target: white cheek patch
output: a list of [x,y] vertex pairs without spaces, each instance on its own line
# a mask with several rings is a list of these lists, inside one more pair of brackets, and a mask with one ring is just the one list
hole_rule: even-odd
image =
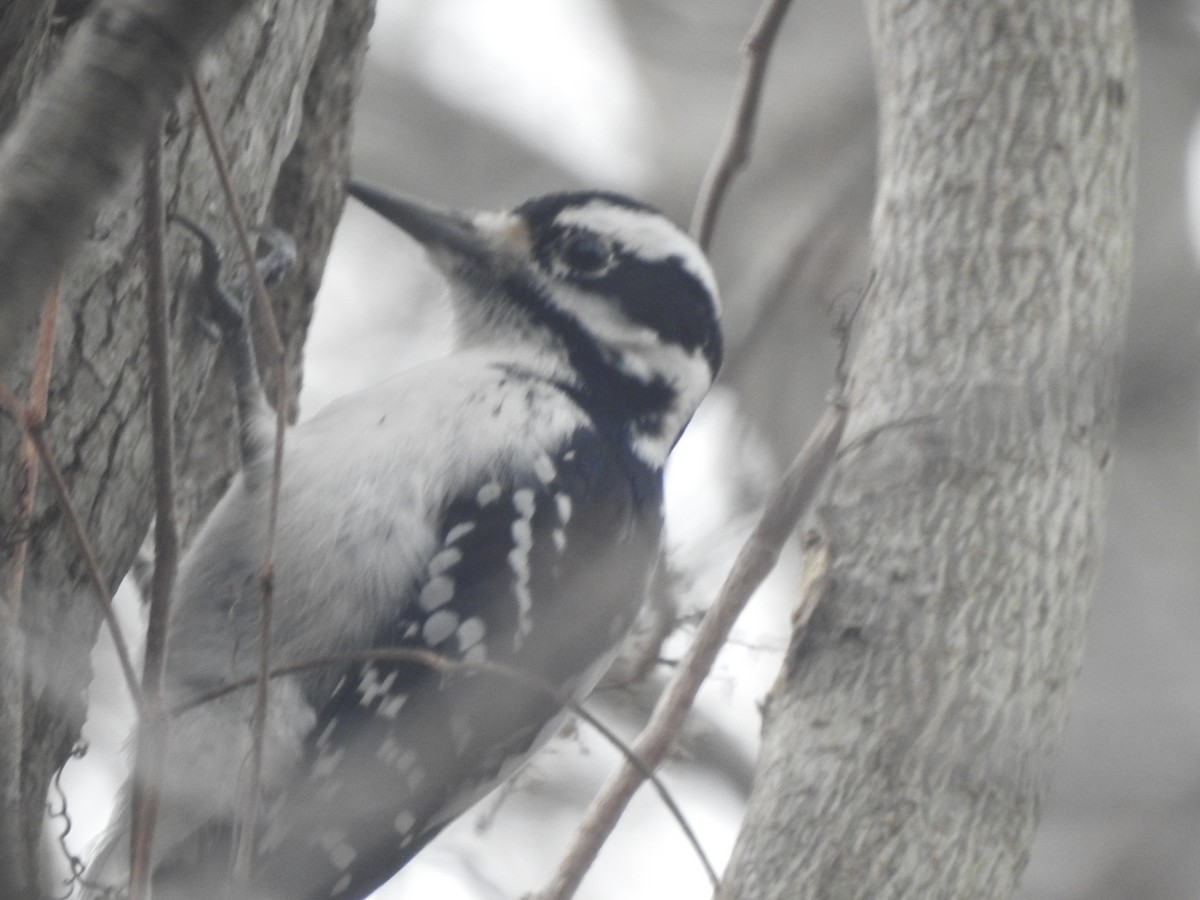
[[679,260],[683,268],[703,285],[719,307],[719,294],[715,276],[704,254],[689,237],[663,216],[653,212],[616,205],[602,199],[595,199],[585,205],[569,207],[560,212],[555,220],[556,224],[580,227],[610,237],[629,251],[647,261],[657,261],[674,258]]
[[550,286],[547,292],[557,305],[566,310],[580,322],[588,333],[596,337],[600,346],[618,354],[617,363],[620,368],[642,381],[650,381],[656,372],[647,353],[661,345],[661,340],[656,332],[648,326],[635,323],[622,313],[615,304],[606,298],[587,293],[564,284]]
[[710,386],[712,374],[708,361],[700,349],[689,351],[678,345],[663,342],[653,329],[630,321],[616,306],[606,299],[563,285],[556,285],[553,295],[566,301],[563,305],[603,347],[615,355],[610,361],[619,369],[645,383],[661,377],[677,394],[670,408],[664,411],[660,430],[636,438],[634,450],[651,465],[663,465],[677,437]]

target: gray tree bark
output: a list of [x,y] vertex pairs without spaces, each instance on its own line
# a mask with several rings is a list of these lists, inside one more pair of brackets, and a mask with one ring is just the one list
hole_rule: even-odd
[[[212,38],[197,70],[229,155],[234,185],[251,226],[271,224],[296,236],[301,263],[274,297],[295,391],[305,332],[341,203],[348,162],[349,121],[373,9],[372,0],[150,5],[148,14],[134,0],[101,0],[78,25],[52,17],[54,3],[21,1],[0,16],[0,128],[7,127],[0,163],[33,175],[0,187],[0,242],[5,250],[34,246],[35,253],[9,254],[0,268],[15,275],[3,300],[0,378],[20,395],[28,382],[33,336],[21,294],[28,286],[49,284],[61,269],[65,277],[46,430],[111,588],[129,568],[152,518],[141,257],[139,184],[123,175],[165,115],[163,170],[168,209],[207,223],[224,242],[230,278],[239,277],[233,230],[190,94],[174,90],[193,56]],[[9,616],[0,616],[0,674],[0,734],[17,739],[0,741],[0,896],[32,896],[44,804],[51,779],[79,738],[90,671],[88,654],[100,623],[99,609],[57,504],[43,485],[35,511],[19,629]],[[201,299],[193,288],[198,267],[195,243],[172,229],[166,242],[171,283],[172,380],[182,494],[177,501],[185,520],[199,517],[218,495],[233,465],[228,393],[222,378],[209,378],[219,351],[196,324]],[[174,47],[178,58],[162,59],[163,45],[125,44],[123,54],[151,53],[143,60],[79,59],[80,45],[143,14],[176,18],[146,35]],[[6,564],[17,536],[12,527],[17,428],[0,418],[0,568]],[[145,105],[136,115],[125,109],[79,108],[100,96],[106,77]],[[30,154],[27,135],[61,133],[76,154]],[[62,72],[73,64],[87,75],[76,87]],[[144,69],[146,83],[120,81],[119,76]],[[60,210],[79,219],[78,227],[55,218]],[[46,232],[29,237],[30,223]]]
[[766,710],[764,744],[747,815],[719,897],[758,898],[1001,898],[1010,896],[1023,868],[1081,654],[1084,624],[1100,550],[1116,407],[1118,362],[1130,285],[1134,84],[1131,14],[1127,0],[912,0],[868,0],[880,99],[880,175],[871,250],[875,281],[865,304],[849,389],[850,421],[807,559],[807,590],[821,592],[814,619],[793,641]]

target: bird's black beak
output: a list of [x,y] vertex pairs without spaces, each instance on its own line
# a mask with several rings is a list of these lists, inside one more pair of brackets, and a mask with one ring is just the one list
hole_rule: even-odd
[[440,210],[411,199],[391,194],[379,188],[356,181],[347,183],[347,193],[403,230],[428,250],[437,260],[442,254],[438,251],[450,251],[450,255],[479,263],[485,262],[494,255],[495,249],[488,235],[469,218],[461,214]]

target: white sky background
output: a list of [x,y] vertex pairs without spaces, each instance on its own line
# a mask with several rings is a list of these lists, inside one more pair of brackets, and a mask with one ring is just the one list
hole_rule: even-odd
[[[445,101],[488,119],[588,181],[622,186],[634,193],[653,178],[653,123],[648,99],[612,14],[602,0],[442,0],[381,0],[370,47],[374,62],[382,67],[408,65]],[[309,339],[301,411],[309,416],[331,399],[449,350],[450,332],[445,305],[398,302],[416,290],[442,290],[414,244],[351,203],[334,244]],[[469,900],[516,897],[544,886],[578,824],[581,808],[618,761],[617,752],[583,727],[576,738],[554,741],[521,777],[521,787],[500,803],[497,821],[485,834],[477,833],[478,809],[463,816],[376,897]],[[720,489],[721,476],[740,451],[719,438],[745,431],[731,398],[718,395],[700,414],[674,456],[667,487],[669,532],[680,563],[696,569],[687,602],[708,603],[729,565],[733,491]],[[641,900],[708,895],[707,880],[683,838],[650,789],[643,790],[578,895],[579,900]],[[737,630],[742,643],[727,649],[699,702],[753,754],[759,730],[758,704],[778,669],[781,646],[764,652],[765,641],[781,645],[787,633],[785,604],[777,600],[752,604]],[[120,729],[113,727],[111,713],[92,717],[85,735],[92,748],[84,762],[70,764],[62,780],[70,798],[74,828],[68,843],[78,854],[106,821],[105,800],[121,780]],[[741,803],[728,787],[682,764],[671,764],[663,775],[718,868],[724,864],[736,833]],[[92,691],[108,707],[125,701],[119,681]],[[570,784],[571,802],[551,805],[539,787]],[[789,557],[774,578],[777,584],[794,584],[796,560]],[[97,660],[98,679],[117,677],[112,664]],[[683,653],[677,640],[666,649],[673,657]],[[127,616],[136,617],[135,601],[126,601]]]

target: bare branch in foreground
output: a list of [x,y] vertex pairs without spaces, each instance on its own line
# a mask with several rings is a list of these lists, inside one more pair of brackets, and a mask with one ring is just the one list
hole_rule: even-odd
[[234,884],[248,877],[258,812],[258,798],[261,779],[263,743],[268,701],[268,682],[271,676],[270,649],[274,595],[274,562],[284,447],[288,412],[286,353],[270,299],[258,267],[241,206],[233,186],[225,151],[210,114],[204,91],[193,71],[189,76],[193,95],[251,280],[258,310],[270,340],[276,375],[274,403],[276,417],[272,475],[267,516],[266,551],[260,575],[261,587],[260,663],[253,719],[253,734],[250,763],[250,776],[234,868]]
[[141,709],[143,705],[143,697],[128,647],[115,616],[111,601],[112,593],[106,584],[96,555],[86,534],[61,470],[46,439],[44,419],[38,418],[16,398],[8,388],[0,384],[0,406],[21,425],[32,442],[50,479],[69,529],[82,557],[104,619],[110,630],[117,655],[127,687],[136,706]]
[[715,154],[700,190],[689,229],[702,249],[707,250],[711,241],[720,207],[733,176],[748,162],[769,57],[777,34],[790,5],[790,0],[765,0],[744,44],[745,62],[735,107],[719,152]]
[[[39,471],[37,451],[31,439],[23,433],[21,440],[18,470],[19,487],[14,518],[17,539],[6,575],[5,589],[15,621],[19,620],[24,577],[24,566],[27,554]],[[56,282],[43,307],[27,407],[29,414],[38,419],[45,420],[53,362],[55,327],[61,299],[62,281],[61,276]]]
[[167,738],[167,721],[161,712],[160,703],[170,605],[179,554],[179,542],[174,503],[174,446],[172,401],[170,387],[170,350],[163,241],[165,217],[161,185],[161,142],[157,135],[148,143],[144,158],[143,221],[147,275],[146,296],[146,316],[148,329],[150,398],[156,508],[154,531],[154,565],[142,681],[145,703],[138,726],[132,804],[130,879],[129,892],[131,900],[149,897],[152,871],[152,848],[160,783]]
[[[5,796],[19,796],[22,749],[26,720],[26,646],[21,614],[24,577],[39,471],[39,461],[36,449],[26,434],[21,435],[15,473],[16,493],[13,518],[16,540],[5,576],[3,591],[8,597],[0,597],[0,703],[5,711],[7,727],[0,736],[0,789]],[[59,306],[62,282],[60,277],[43,306],[28,404],[31,415],[45,418],[53,358],[55,325]],[[30,875],[24,855],[19,819],[6,816],[0,828],[0,896],[22,896],[27,892]]]

